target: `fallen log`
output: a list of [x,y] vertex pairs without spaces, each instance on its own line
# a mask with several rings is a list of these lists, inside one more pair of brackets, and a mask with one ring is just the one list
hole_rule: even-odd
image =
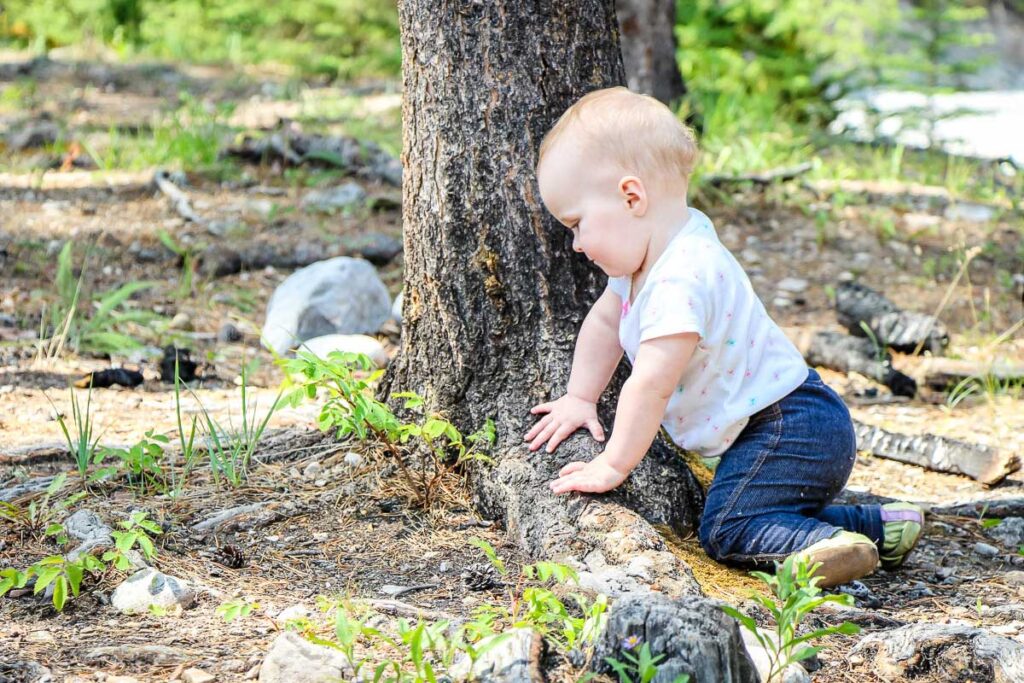
[[206,221],[194,211],[186,194],[180,190],[176,184],[172,181],[169,173],[163,170],[157,170],[153,176],[153,181],[161,193],[169,199],[174,210],[186,221],[202,226],[206,226]]
[[930,512],[937,514],[956,516],[966,516],[982,518],[993,518],[1024,517],[1024,496],[1000,499],[981,499],[955,502],[947,505],[933,507]]
[[948,330],[932,315],[902,310],[881,294],[864,285],[855,283],[840,283],[836,289],[835,307],[839,322],[854,336],[869,337],[881,347],[889,347],[905,353],[915,353],[925,349],[938,356],[949,343]]
[[870,339],[863,337],[857,337],[837,332],[809,330],[798,328],[785,328],[785,332],[798,348],[809,365],[824,367],[841,372],[857,372],[889,388],[894,395],[912,397],[916,395],[917,385],[915,380],[892,367],[892,356],[884,349],[878,349]]
[[987,383],[1003,385],[1024,382],[1024,365],[1001,362],[991,362],[983,363],[975,361],[933,357],[924,360],[920,369],[924,376],[924,383],[930,388],[937,391],[948,391],[965,382],[976,380],[983,385]]
[[703,178],[704,182],[714,186],[720,186],[728,184],[749,183],[768,185],[774,182],[792,180],[810,171],[813,167],[812,162],[805,162],[797,165],[772,169],[765,171],[734,175],[712,174]]
[[881,674],[886,681],[924,680],[990,681],[994,683],[1024,683],[1024,645],[984,630],[964,625],[948,625],[917,623],[881,633],[872,633],[863,638],[850,653],[868,657],[873,673]]
[[992,447],[931,435],[909,435],[895,433],[854,420],[857,437],[857,448],[877,456],[923,467],[935,471],[966,475],[986,485],[993,485],[1003,480],[1007,475],[1020,469],[1021,461],[1017,454],[1004,452]]

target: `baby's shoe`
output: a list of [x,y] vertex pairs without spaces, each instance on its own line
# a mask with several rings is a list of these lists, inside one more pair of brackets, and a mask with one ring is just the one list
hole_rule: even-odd
[[818,542],[797,553],[798,557],[806,560],[809,566],[822,563],[813,575],[823,577],[818,585],[822,587],[831,587],[844,584],[872,573],[878,565],[879,555],[876,544],[864,535],[844,530],[840,530],[831,537]]
[[924,523],[924,512],[921,507],[907,502],[896,502],[883,505],[881,512],[883,527],[883,536],[882,549],[880,556],[882,566],[886,568],[893,568],[901,565],[921,537]]

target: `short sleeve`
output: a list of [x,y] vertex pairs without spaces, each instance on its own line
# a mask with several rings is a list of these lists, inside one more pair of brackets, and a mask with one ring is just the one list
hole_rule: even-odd
[[691,332],[695,332],[703,339],[706,335],[706,316],[709,309],[708,292],[703,276],[690,272],[668,275],[657,275],[655,281],[646,286],[641,293],[642,301],[637,301],[639,317],[640,342],[655,338]]
[[630,277],[608,277],[607,288],[622,299],[626,300],[629,295],[630,281]]

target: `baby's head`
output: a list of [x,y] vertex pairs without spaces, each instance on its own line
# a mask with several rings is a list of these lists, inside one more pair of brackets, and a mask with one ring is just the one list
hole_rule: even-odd
[[[665,219],[661,209],[685,203],[688,180],[697,156],[697,146],[692,132],[665,105],[651,97],[634,93],[622,86],[591,92],[572,105],[559,119],[541,142],[537,171],[542,199],[550,212],[574,232],[574,249],[583,252],[611,275],[637,271],[638,265],[630,271],[646,246],[652,222],[643,217]],[[588,246],[588,228],[593,232]]]
[[567,109],[543,139],[539,152],[538,170],[548,154],[563,152],[565,145],[594,154],[591,158],[602,163],[614,163],[622,170],[638,177],[650,187],[660,186],[666,190],[684,193],[697,156],[697,146],[693,133],[667,106],[650,96],[634,93],[624,87],[613,87],[588,93]]

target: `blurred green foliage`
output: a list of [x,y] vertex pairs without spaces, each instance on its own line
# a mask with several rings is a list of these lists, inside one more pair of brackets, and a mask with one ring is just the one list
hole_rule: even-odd
[[53,46],[93,42],[112,47],[125,54],[134,53],[189,62],[225,62],[237,64],[277,63],[295,66],[303,73],[343,77],[397,75],[401,61],[395,0],[296,0],[278,3],[249,0],[6,0],[0,32],[6,40],[42,50]]

